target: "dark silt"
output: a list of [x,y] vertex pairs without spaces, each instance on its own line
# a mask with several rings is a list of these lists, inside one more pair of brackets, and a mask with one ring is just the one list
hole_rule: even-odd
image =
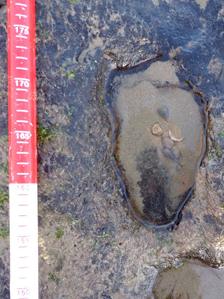
[[122,181],[128,201],[135,217],[146,226],[169,226],[175,224],[183,207],[192,194],[196,174],[205,152],[206,138],[206,119],[203,108],[199,106],[191,91],[183,89],[176,75],[175,66],[169,61],[158,61],[145,68],[132,71],[119,71],[111,77],[108,86],[108,104],[110,108],[113,133],[114,153],[117,171]]

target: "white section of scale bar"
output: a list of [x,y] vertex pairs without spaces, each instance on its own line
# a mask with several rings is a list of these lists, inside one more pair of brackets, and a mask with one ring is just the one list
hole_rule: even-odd
[[37,184],[9,184],[9,197],[10,219],[10,299],[38,299],[38,224],[38,212],[37,189]]

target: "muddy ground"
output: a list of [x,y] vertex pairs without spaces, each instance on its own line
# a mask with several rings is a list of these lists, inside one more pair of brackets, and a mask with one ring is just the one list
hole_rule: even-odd
[[[196,1],[192,0],[181,1],[177,0],[87,0],[43,1],[37,0],[36,4],[37,12],[37,61],[39,140],[39,237],[40,259],[40,297],[44,299],[94,299],[99,298],[110,299],[140,299],[149,297],[158,271],[167,267],[180,265],[184,258],[194,257],[212,266],[222,266],[224,262],[223,210],[224,206],[223,156],[224,140],[224,7],[221,0]],[[134,220],[122,195],[120,183],[114,171],[111,154],[111,130],[108,112],[105,102],[105,85],[112,69],[119,67],[129,68],[143,61],[159,56],[164,60],[170,60],[175,66],[178,79],[192,87],[195,93],[201,93],[206,100],[210,118],[208,136],[208,151],[197,175],[195,194],[184,209],[181,223],[172,231],[147,229]],[[5,1],[0,1],[0,185],[0,298],[9,299],[9,254],[7,186],[7,87],[6,64],[6,12]]]

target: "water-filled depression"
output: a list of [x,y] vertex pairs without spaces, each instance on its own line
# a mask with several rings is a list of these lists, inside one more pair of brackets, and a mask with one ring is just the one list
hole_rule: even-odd
[[113,134],[114,155],[117,169],[124,186],[128,201],[136,218],[146,225],[169,225],[175,223],[181,210],[186,202],[191,196],[195,181],[195,177],[205,152],[206,142],[206,119],[203,106],[198,103],[192,91],[182,88],[175,71],[175,66],[169,61],[156,61],[146,68],[127,71],[114,71],[109,80],[107,88],[107,103],[110,111]]

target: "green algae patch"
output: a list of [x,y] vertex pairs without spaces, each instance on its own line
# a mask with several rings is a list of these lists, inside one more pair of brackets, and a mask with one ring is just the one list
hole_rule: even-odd
[[56,229],[55,236],[57,239],[61,239],[62,238],[64,234],[64,230],[61,228],[59,227]]
[[0,238],[4,239],[8,237],[9,235],[9,229],[5,227],[0,227]]
[[181,210],[186,202],[191,196],[195,181],[195,177],[205,152],[206,142],[206,118],[202,109],[194,97],[193,93],[180,87],[180,83],[176,75],[174,66],[169,62],[158,62],[153,63],[147,68],[141,71],[117,72],[110,83],[108,102],[110,108],[113,133],[114,153],[117,169],[122,181],[130,207],[137,219],[146,225],[168,225],[176,223]]
[[8,201],[9,199],[8,193],[0,189],[0,209],[3,209]]
[[39,144],[43,144],[45,142],[52,140],[53,136],[54,138],[56,134],[49,128],[41,126],[40,124],[37,129],[37,136],[38,142]]

